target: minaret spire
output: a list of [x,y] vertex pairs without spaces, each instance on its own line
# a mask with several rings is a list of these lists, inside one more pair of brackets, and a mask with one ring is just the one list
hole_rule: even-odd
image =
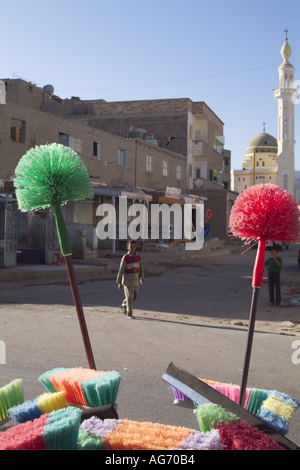
[[284,30],[286,37],[285,36],[285,41],[288,41],[287,32],[288,34],[288,28],[285,28]]
[[294,108],[293,95],[295,91],[293,87],[294,85],[294,73],[295,69],[289,60],[292,53],[292,50],[288,42],[288,28],[284,29],[285,35],[285,40],[281,50],[281,54],[283,61],[279,68],[279,89],[274,90],[274,96],[278,103],[278,171],[277,184],[290,192],[294,197],[294,146],[295,142],[294,137]]

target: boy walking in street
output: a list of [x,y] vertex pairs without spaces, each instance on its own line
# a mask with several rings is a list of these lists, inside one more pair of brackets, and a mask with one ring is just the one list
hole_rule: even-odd
[[268,271],[269,296],[269,301],[272,306],[275,306],[274,295],[274,288],[275,286],[275,291],[276,305],[281,308],[281,301],[280,280],[280,276],[281,268],[283,263],[281,257],[278,257],[278,249],[274,247],[271,251],[271,257],[265,261],[265,265]]
[[120,267],[117,278],[118,289],[121,290],[123,285],[125,298],[121,306],[124,314],[129,318],[133,319],[135,318],[132,313],[133,308],[133,304],[136,299],[138,295],[139,281],[143,286],[145,283],[144,274],[142,262],[140,255],[136,253],[136,243],[132,240],[127,243],[127,247],[128,251],[126,255],[124,255],[121,261]]

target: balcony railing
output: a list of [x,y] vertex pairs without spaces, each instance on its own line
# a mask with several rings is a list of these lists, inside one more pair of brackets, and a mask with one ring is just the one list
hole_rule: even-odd
[[192,141],[192,154],[196,161],[206,161],[211,164],[214,170],[223,170],[224,164],[224,157],[205,142],[203,141]]

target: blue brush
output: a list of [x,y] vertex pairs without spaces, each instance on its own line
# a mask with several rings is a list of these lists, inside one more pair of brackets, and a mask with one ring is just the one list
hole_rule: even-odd
[[37,404],[38,400],[38,398],[34,398],[34,399],[26,401],[25,403],[18,405],[8,409],[8,413],[11,418],[17,423],[25,423],[26,421],[33,420],[40,417],[42,414]]

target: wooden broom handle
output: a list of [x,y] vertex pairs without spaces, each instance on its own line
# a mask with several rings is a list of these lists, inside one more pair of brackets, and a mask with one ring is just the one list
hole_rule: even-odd
[[78,288],[74,269],[71,255],[65,255],[64,257],[65,259],[69,280],[76,309],[81,331],[82,336],[88,361],[89,368],[96,370],[96,367],[94,359],[90,341],[85,319],[81,301]]

